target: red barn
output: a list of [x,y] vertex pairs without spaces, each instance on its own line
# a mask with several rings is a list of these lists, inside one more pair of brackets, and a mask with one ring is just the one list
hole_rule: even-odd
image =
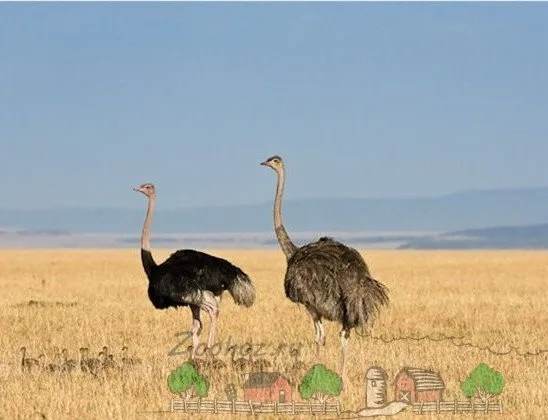
[[249,375],[243,386],[244,392],[244,400],[255,402],[272,402],[287,403],[292,402],[292,388],[289,380],[279,373],[269,372],[254,372],[249,374]]
[[443,396],[443,391],[445,388],[444,382],[438,373],[418,368],[405,367],[397,375],[393,383],[395,387],[394,400],[404,402],[410,404],[417,402],[430,402],[441,401]]

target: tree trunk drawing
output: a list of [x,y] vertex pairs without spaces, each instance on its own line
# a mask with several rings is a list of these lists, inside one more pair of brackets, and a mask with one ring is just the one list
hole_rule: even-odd
[[323,404],[324,403],[331,397],[325,394],[320,392],[316,392],[314,395],[314,398],[319,401],[319,402]]
[[478,388],[476,395],[476,397],[480,399],[483,403],[485,403],[494,395],[489,393],[488,393],[482,389],[480,389]]
[[194,387],[190,387],[187,391],[181,392],[180,393],[181,398],[185,400],[186,401],[190,400],[191,398],[195,396],[194,391]]

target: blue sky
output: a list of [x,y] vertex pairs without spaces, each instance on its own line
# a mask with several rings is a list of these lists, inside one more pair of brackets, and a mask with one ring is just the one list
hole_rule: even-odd
[[0,178],[4,183],[1,208],[42,208],[62,206],[142,206],[130,187],[148,181],[156,182],[162,207],[251,203],[271,200],[275,183],[274,173],[258,164],[273,153],[284,156],[288,173],[286,197],[381,197],[434,195],[464,190],[548,185],[546,160],[548,153],[548,3],[406,3],[166,3],[162,4],[92,3],[1,3],[0,8]]

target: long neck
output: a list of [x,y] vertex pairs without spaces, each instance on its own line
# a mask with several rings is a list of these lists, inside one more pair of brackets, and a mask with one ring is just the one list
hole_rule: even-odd
[[287,260],[294,254],[297,248],[290,239],[283,225],[282,218],[282,203],[285,181],[285,172],[283,166],[278,172],[278,180],[274,205],[274,226],[277,239]]
[[141,258],[143,267],[148,278],[150,279],[152,275],[153,271],[157,266],[153,258],[151,253],[150,240],[150,233],[153,219],[153,215],[156,203],[156,199],[154,195],[148,199],[148,205],[145,220],[143,225],[141,241]]

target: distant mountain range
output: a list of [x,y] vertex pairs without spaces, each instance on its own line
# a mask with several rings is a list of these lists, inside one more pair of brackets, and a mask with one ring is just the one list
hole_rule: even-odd
[[[447,232],[496,226],[513,226],[541,224],[548,221],[548,188],[531,188],[481,191],[470,191],[429,198],[359,199],[317,199],[285,200],[284,205],[284,221],[288,230],[292,232],[321,232],[438,231]],[[0,209],[0,229],[38,230],[77,233],[140,233],[145,211],[144,204],[142,209],[123,208],[62,208],[38,210],[14,210]],[[154,232],[159,233],[272,232],[272,201],[253,205],[192,207],[173,209],[163,209],[159,206],[155,219]]]
[[[544,249],[548,249],[548,224],[463,230],[448,233],[422,232],[408,232],[404,234],[396,232],[361,232],[357,233],[341,232],[330,232],[331,236],[349,245],[364,249]],[[19,230],[17,231],[0,231],[0,247],[7,248],[128,248],[139,249],[140,238],[138,234],[73,234],[61,231],[49,231]],[[279,248],[273,232],[261,233],[181,234],[163,234],[153,235],[152,244],[154,248],[167,248],[171,249],[190,248]],[[321,232],[292,232],[291,237],[298,246],[316,240],[325,234]]]
[[[430,198],[371,199],[319,199],[287,200],[284,204],[284,221],[295,243],[302,244],[327,235],[362,248],[434,249],[499,248],[548,248],[548,188],[464,192]],[[141,209],[119,208],[63,208],[43,210],[0,210],[0,247],[137,248],[145,211],[144,205]],[[272,202],[253,205],[196,207],[158,210],[155,220],[152,240],[153,246],[170,248],[193,247],[277,247],[272,227]]]
[[436,235],[414,238],[398,247],[398,249],[548,249],[548,224],[542,224],[538,225],[497,227],[479,229],[471,229]]

